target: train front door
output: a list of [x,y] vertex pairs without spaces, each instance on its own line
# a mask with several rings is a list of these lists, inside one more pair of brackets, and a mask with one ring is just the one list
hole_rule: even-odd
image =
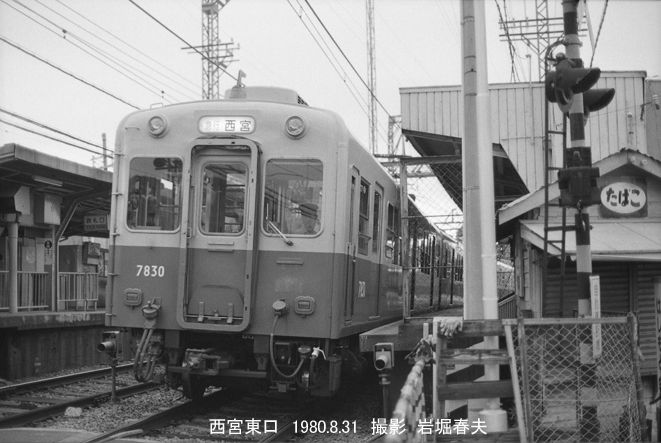
[[186,294],[183,305],[183,320],[189,328],[207,330],[238,331],[244,330],[249,326],[256,249],[255,223],[257,211],[256,187],[257,183],[258,147],[244,140],[228,140],[226,144],[219,144],[218,140],[213,140],[211,144],[196,147],[193,152],[189,197],[186,266]]

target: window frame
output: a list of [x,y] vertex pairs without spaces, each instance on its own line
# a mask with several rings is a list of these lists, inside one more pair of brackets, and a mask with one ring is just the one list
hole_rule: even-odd
[[[127,231],[135,233],[147,233],[151,234],[161,233],[165,233],[169,234],[178,232],[181,230],[184,206],[184,179],[185,161],[182,156],[174,155],[169,156],[159,155],[134,155],[127,161],[128,169],[126,180],[124,182],[126,191],[125,195],[126,199],[123,208],[125,215],[123,218],[123,223]],[[131,180],[134,175],[132,175],[132,164],[135,159],[155,159],[157,158],[163,158],[177,160],[181,161],[181,168],[179,180],[179,196],[177,205],[179,209],[178,218],[176,228],[171,230],[160,229],[149,229],[139,226],[131,227],[128,222],[128,218],[129,212],[128,208],[131,191]]]
[[[250,166],[246,163],[236,159],[221,161],[222,157],[218,158],[214,157],[200,164],[200,176],[198,180],[199,186],[199,197],[196,202],[195,215],[199,220],[195,221],[196,228],[201,235],[208,236],[226,236],[237,237],[243,235],[246,229],[247,207],[249,203],[249,186]],[[241,165],[244,169],[244,174],[245,184],[243,190],[243,202],[241,230],[237,232],[213,232],[202,230],[202,225],[203,217],[202,212],[204,197],[204,173],[209,165]]]
[[270,238],[281,238],[280,233],[268,231],[265,227],[266,215],[266,206],[267,169],[269,164],[273,162],[283,161],[288,162],[320,162],[322,175],[321,180],[322,185],[321,192],[321,205],[318,209],[319,213],[318,217],[319,227],[318,231],[312,234],[296,233],[282,233],[288,237],[297,238],[315,238],[321,235],[324,230],[324,203],[326,199],[327,176],[326,165],[322,159],[317,157],[274,157],[266,160],[262,170],[261,201],[261,206],[260,210],[261,218],[259,222],[260,230],[263,235]]

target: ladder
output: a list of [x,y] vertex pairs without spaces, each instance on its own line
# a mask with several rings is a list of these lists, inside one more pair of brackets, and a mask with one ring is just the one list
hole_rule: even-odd
[[[436,340],[435,361],[433,378],[434,382],[433,400],[434,416],[438,418],[446,418],[446,401],[485,398],[514,398],[518,428],[501,433],[489,433],[485,435],[469,433],[463,436],[468,440],[473,440],[479,437],[490,440],[497,438],[497,441],[527,441],[521,395],[519,386],[511,325],[504,326],[502,320],[477,320],[463,321],[463,327],[450,338],[439,332],[439,323],[443,318],[434,319],[433,333]],[[509,365],[512,380],[477,381],[457,380],[459,372],[457,366],[462,365],[468,366],[475,365],[497,365]],[[469,345],[482,340],[488,336],[506,337],[506,349],[483,349]],[[457,438],[462,436],[453,433],[449,435],[437,435],[438,440],[461,441]]]

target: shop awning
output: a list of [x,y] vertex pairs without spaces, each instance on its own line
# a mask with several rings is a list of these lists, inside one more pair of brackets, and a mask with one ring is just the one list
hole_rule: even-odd
[[[592,260],[597,261],[661,261],[661,220],[653,220],[637,221],[617,219],[618,220],[593,222],[590,233]],[[543,250],[544,246],[544,223],[537,221],[521,221],[522,226],[521,233],[522,238]],[[567,254],[574,258],[576,254],[575,232],[569,230],[566,234],[565,249]],[[561,254],[560,243],[550,243],[548,251],[552,255],[557,256]],[[561,231],[549,231],[549,239],[559,241],[561,237]]]

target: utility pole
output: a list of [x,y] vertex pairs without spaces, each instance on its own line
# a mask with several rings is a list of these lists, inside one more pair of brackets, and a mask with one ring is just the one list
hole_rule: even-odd
[[[464,231],[464,320],[498,319],[495,224],[495,205],[492,144],[490,130],[490,99],[488,86],[485,6],[483,0],[463,0],[461,4],[462,44],[462,87],[464,122],[462,155]],[[499,399],[470,399],[468,403],[468,419],[470,423],[478,418],[480,411],[486,407],[491,410],[499,409]],[[485,366],[484,380],[499,380],[499,366],[491,364]],[[484,349],[498,349],[498,337],[485,337]]]
[[102,161],[103,166],[103,170],[107,171],[108,169],[108,165],[107,144],[107,140],[106,133],[102,133],[102,144],[103,150],[102,157],[103,163]]
[[[569,146],[565,153],[565,164],[558,174],[558,183],[560,191],[560,204],[564,207],[576,209],[575,219],[577,287],[578,311],[579,317],[589,317],[591,313],[591,302],[590,279],[592,272],[592,261],[590,239],[590,216],[584,209],[599,202],[599,193],[596,180],[599,176],[599,169],[592,167],[591,149],[587,142],[585,131],[586,116],[591,112],[602,108],[609,104],[614,95],[614,89],[591,89],[601,76],[599,68],[584,68],[580,53],[578,0],[562,0],[565,54],[558,54],[554,71],[548,72],[546,76],[546,96],[549,101],[557,103],[563,113],[568,114],[570,138]],[[579,346],[579,378],[583,386],[579,394],[580,406],[578,410],[580,423],[580,441],[598,441],[600,431],[596,404],[593,393],[596,389],[596,368],[590,336],[581,336]]]
[[232,42],[221,42],[218,34],[219,24],[219,11],[226,6],[229,0],[202,0],[202,44],[199,48],[203,55],[202,66],[202,98],[206,100],[215,100],[220,98],[219,80],[221,73],[221,68],[225,70],[234,59],[234,51],[240,48]]
[[369,137],[369,150],[372,155],[377,154],[377,130],[376,95],[376,71],[375,48],[375,35],[374,12],[374,0],[366,0],[367,42],[368,94],[368,115]]

